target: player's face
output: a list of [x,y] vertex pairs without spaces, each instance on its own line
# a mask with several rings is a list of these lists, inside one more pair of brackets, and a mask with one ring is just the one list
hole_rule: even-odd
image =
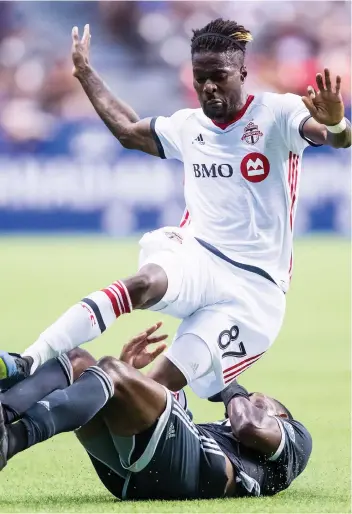
[[258,408],[265,410],[269,416],[274,416],[287,417],[286,413],[283,412],[279,407],[279,406],[274,399],[261,393],[255,393],[251,394],[250,399],[251,403],[252,403]]
[[242,105],[242,89],[247,73],[245,67],[241,65],[237,52],[225,52],[221,53],[208,51],[204,52],[195,53],[192,58],[193,74],[193,84],[198,96],[200,104],[206,116],[215,121],[222,123],[230,122],[235,116]]

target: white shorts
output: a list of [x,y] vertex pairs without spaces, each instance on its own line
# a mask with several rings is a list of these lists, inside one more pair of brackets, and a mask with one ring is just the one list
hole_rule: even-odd
[[[235,378],[257,361],[266,351],[276,339],[283,321],[286,303],[284,294],[276,285],[265,278],[252,272],[239,269],[216,256],[201,246],[187,230],[176,227],[167,227],[145,234],[140,241],[140,268],[147,264],[154,263],[163,268],[168,278],[168,289],[162,300],[150,309],[183,319],[173,342],[166,355],[185,375],[188,383],[197,395],[203,398],[207,398],[219,392]],[[200,378],[193,379],[178,358],[173,356],[173,349],[183,334],[194,334],[206,343],[212,355],[212,371]]]

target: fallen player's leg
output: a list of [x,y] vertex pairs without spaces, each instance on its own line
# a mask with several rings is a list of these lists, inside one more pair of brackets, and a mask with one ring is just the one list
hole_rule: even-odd
[[34,374],[28,377],[23,381],[16,384],[11,388],[0,394],[0,399],[3,409],[5,422],[8,424],[20,419],[23,414],[36,403],[41,400],[54,391],[64,389],[73,383],[83,372],[88,367],[96,364],[96,360],[85,350],[81,348],[77,348],[66,354],[64,354],[57,358],[49,360],[43,365],[38,368]]
[[[26,412],[20,421],[6,427],[1,422],[0,433],[1,449],[0,454],[1,468],[13,456],[31,446],[62,432],[82,427],[77,433],[80,440],[92,457],[101,462],[121,478],[125,477],[124,498],[191,498],[223,496],[229,479],[227,472],[227,459],[217,443],[210,437],[203,437],[171,393],[162,386],[115,358],[104,358],[95,366],[88,368],[75,383],[62,391],[53,392]],[[210,471],[215,473],[211,485],[207,483]],[[113,396],[104,408],[106,396]]]

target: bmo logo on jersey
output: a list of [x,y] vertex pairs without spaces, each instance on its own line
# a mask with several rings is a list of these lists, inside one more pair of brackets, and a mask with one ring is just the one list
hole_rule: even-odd
[[214,163],[210,165],[202,164],[193,164],[194,175],[196,178],[205,177],[210,177],[217,178],[215,177],[230,178],[233,174],[233,167],[229,164],[222,164],[218,165]]
[[270,165],[269,161],[266,156],[260,153],[255,152],[246,155],[243,159],[240,166],[242,176],[247,180],[253,183],[257,183],[263,181],[269,174],[270,169]]

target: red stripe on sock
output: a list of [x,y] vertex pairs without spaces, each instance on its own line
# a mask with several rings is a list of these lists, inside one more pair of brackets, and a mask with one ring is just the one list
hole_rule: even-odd
[[127,289],[122,282],[118,281],[113,284],[113,285],[118,288],[121,294],[123,302],[124,310],[125,308],[125,313],[130,313],[131,311],[130,302],[130,298],[129,298]]
[[121,314],[120,308],[119,308],[117,300],[114,294],[108,289],[103,289],[102,291],[108,296],[111,302],[111,303],[117,319]]

